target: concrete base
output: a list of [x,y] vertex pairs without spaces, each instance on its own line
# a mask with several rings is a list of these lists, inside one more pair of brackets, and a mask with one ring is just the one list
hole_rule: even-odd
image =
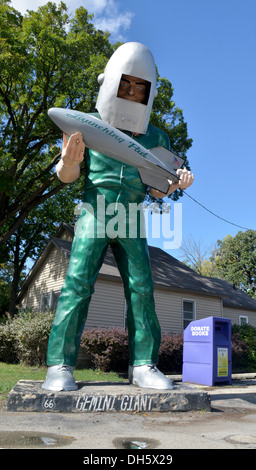
[[20,380],[14,387],[9,394],[7,406],[7,411],[56,412],[73,412],[77,413],[100,412],[160,412],[202,410],[210,411],[210,396],[207,392],[182,384],[177,384],[173,390],[168,390],[162,391],[150,389],[142,389],[130,384],[126,381],[122,382],[77,382],[79,387],[77,391],[61,392],[53,392],[42,389],[42,381],[38,381]]

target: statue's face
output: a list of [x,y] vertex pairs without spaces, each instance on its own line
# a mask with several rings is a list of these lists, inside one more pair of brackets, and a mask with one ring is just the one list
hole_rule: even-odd
[[145,104],[146,98],[147,85],[147,81],[143,79],[129,75],[123,74],[121,78],[118,90],[117,97],[127,100]]

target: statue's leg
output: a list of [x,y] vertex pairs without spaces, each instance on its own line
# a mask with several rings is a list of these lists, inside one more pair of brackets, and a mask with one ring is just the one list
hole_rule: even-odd
[[47,364],[49,367],[46,381],[43,386],[43,388],[54,390],[68,390],[77,388],[73,379],[72,370],[76,363],[82,333],[87,316],[89,305],[98,273],[102,264],[109,241],[107,238],[89,238],[78,229],[78,234],[74,237],[69,265],[59,300],[49,339],[47,355]]
[[155,312],[155,308],[153,292],[153,283],[149,261],[147,245],[145,239],[127,239],[118,239],[115,243],[111,243],[112,250],[116,260],[124,285],[125,293],[127,304],[127,324],[129,335],[130,359],[130,365],[139,365],[156,363],[158,360],[158,354],[161,338],[160,326]]
[[142,387],[161,389],[172,389],[173,385],[172,381],[163,375],[156,367],[161,339],[161,331],[158,319],[155,310],[153,281],[151,271],[147,243],[145,238],[120,238],[116,242],[111,244],[112,249],[123,280],[127,304],[127,323],[129,338],[129,350],[130,356],[129,377],[131,382]]

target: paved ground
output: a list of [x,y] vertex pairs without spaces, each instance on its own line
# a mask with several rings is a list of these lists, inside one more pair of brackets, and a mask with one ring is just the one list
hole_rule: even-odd
[[35,448],[50,448],[81,449],[85,450],[135,448],[163,449],[256,449],[256,375],[239,376],[232,382],[232,386],[221,386],[215,387],[193,386],[201,390],[206,390],[211,396],[211,411],[165,412],[149,412],[111,413],[107,412],[75,413],[8,412],[4,406],[0,411],[0,448],[28,449]]

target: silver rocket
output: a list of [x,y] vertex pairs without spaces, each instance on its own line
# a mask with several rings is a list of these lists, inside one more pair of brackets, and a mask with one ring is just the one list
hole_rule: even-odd
[[77,132],[81,132],[86,147],[137,168],[141,179],[142,183],[165,194],[167,193],[170,185],[169,181],[176,182],[180,179],[175,170],[182,167],[184,160],[174,153],[163,147],[156,147],[149,150],[127,135],[104,121],[96,117],[86,113],[60,108],[51,108],[48,112],[49,117],[61,130],[69,136]]

